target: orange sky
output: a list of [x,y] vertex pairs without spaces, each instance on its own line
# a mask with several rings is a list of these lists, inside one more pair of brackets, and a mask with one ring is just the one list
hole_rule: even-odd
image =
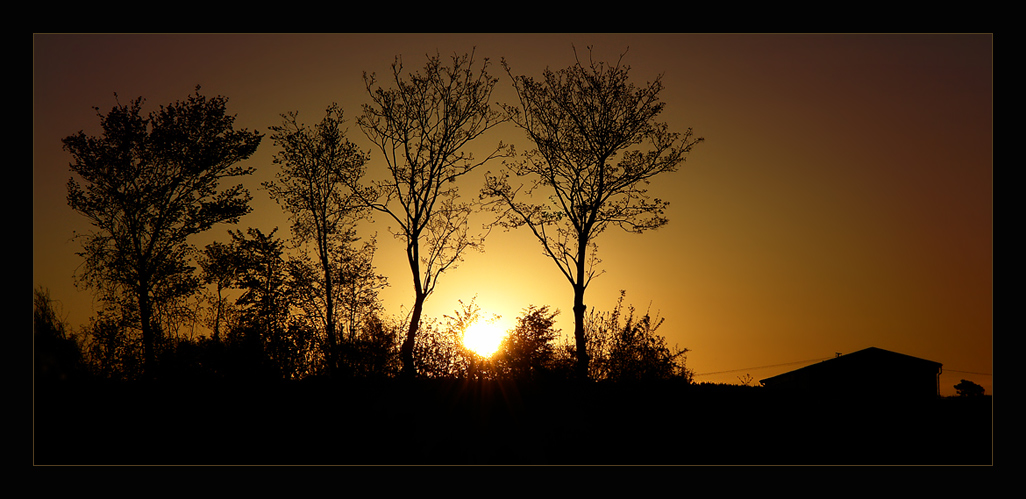
[[[985,35],[416,34],[295,35],[40,35],[33,36],[33,285],[47,287],[77,328],[93,314],[91,294],[75,289],[71,277],[79,263],[72,232],[89,230],[88,223],[65,204],[69,157],[59,140],[80,130],[99,133],[94,105],[106,113],[116,102],[143,96],[151,108],[187,97],[199,83],[205,96],[225,95],[238,127],[266,132],[286,112],[296,110],[308,125],[319,121],[327,104],[338,101],[350,122],[350,139],[366,150],[372,147],[353,122],[368,98],[361,77],[363,70],[388,76],[394,56],[401,54],[408,68],[421,68],[427,53],[476,53],[493,61],[492,73],[501,78],[494,99],[512,103],[514,96],[498,62],[504,56],[516,74],[539,76],[544,68],[561,69],[573,63],[573,49],[594,46],[597,58],[609,61],[625,50],[633,81],[641,85],[663,72],[665,112],[659,118],[680,131],[690,126],[707,140],[694,150],[681,170],[652,184],[652,194],[670,201],[668,226],[640,236],[609,230],[598,239],[604,274],[592,281],[585,304],[609,310],[622,288],[636,308],[656,310],[667,321],[659,331],[673,344],[690,349],[688,363],[702,381],[735,383],[747,373],[757,380],[805,365],[796,363],[875,346],[943,363],[941,392],[951,396],[959,379],[971,379],[993,394],[993,228],[993,36]],[[475,296],[484,310],[513,318],[531,303],[561,309],[559,328],[572,333],[572,289],[528,231],[492,232],[482,253],[469,253],[463,265],[443,277],[425,312],[439,319]],[[258,185],[272,176],[273,144],[267,137],[249,163],[258,171],[244,180],[254,197],[253,210],[236,228],[255,227],[288,235],[288,219]],[[382,296],[394,314],[413,300],[403,249],[387,234],[384,221],[361,228],[363,236],[378,231],[378,266],[392,284]],[[475,148],[483,153],[501,139],[526,150],[531,146],[513,126],[495,128]],[[228,238],[223,225],[194,240],[197,245]],[[483,178],[475,176],[462,186],[464,196],[475,196]],[[385,168],[372,150],[371,169]]]

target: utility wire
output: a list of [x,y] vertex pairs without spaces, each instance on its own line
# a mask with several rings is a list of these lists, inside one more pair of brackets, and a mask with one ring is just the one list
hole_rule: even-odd
[[709,375],[730,373],[761,369],[800,364],[804,364],[816,362],[830,359],[835,357],[826,357],[824,358],[820,358],[808,360],[762,366],[737,369],[723,371],[695,374],[692,376],[704,376]]
[[[824,357],[815,359],[778,364],[754,367],[712,372],[695,374],[692,376],[704,376],[720,374],[725,374],[739,372],[762,369],[800,364],[806,364],[831,359],[836,357]],[[952,373],[973,374],[987,376],[992,376],[992,373],[985,373],[969,371],[965,371],[950,369],[944,369],[944,373]]]
[[992,373],[983,373],[979,372],[965,371],[950,369],[944,369],[942,370],[946,373],[952,373],[973,374],[987,376],[992,376]]

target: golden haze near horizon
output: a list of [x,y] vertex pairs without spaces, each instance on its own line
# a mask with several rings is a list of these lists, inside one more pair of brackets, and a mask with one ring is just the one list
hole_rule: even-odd
[[[351,139],[366,151],[372,148],[353,121],[368,98],[361,78],[364,71],[387,75],[397,54],[410,69],[421,67],[426,54],[474,53],[491,59],[490,73],[500,78],[492,101],[511,103],[516,97],[498,63],[504,57],[514,73],[539,77],[545,68],[564,69],[590,45],[597,59],[613,63],[624,50],[632,81],[640,85],[663,74],[665,111],[657,118],[678,132],[690,127],[707,141],[695,148],[679,171],[653,182],[650,193],[669,201],[667,226],[638,236],[610,229],[597,240],[602,273],[588,288],[584,303],[608,311],[624,288],[629,303],[667,319],[659,331],[671,343],[690,350],[687,361],[699,381],[734,383],[748,373],[757,380],[798,367],[787,363],[830,357],[874,346],[943,363],[941,393],[950,396],[959,379],[973,380],[992,394],[993,348],[993,56],[991,35],[392,34],[288,35],[39,35],[33,36],[33,285],[48,288],[75,328],[86,323],[95,310],[90,292],[75,289],[72,276],[81,262],[72,235],[90,228],[66,203],[69,158],[59,140],[78,131],[98,132],[95,106],[104,111],[141,95],[148,110],[187,97],[199,83],[205,96],[224,95],[238,127],[265,132],[286,112],[298,111],[303,122],[314,124],[332,101],[342,105]],[[512,320],[531,304],[559,309],[557,328],[572,333],[571,287],[525,229],[491,232],[481,253],[469,252],[461,266],[444,275],[426,305],[425,316],[439,319],[474,297],[482,310]],[[253,195],[252,210],[237,226],[216,226],[193,241],[197,246],[227,238],[227,230],[251,227],[288,234],[288,218],[258,185],[273,176],[273,145],[266,139],[248,163],[257,173],[243,181]],[[391,283],[381,297],[392,314],[407,312],[413,297],[401,244],[388,236],[387,221],[377,216],[359,235],[378,237],[377,266]],[[505,125],[486,134],[470,150],[480,156],[502,139],[523,151],[532,147],[518,129]],[[464,196],[475,196],[484,178],[474,174],[460,188]],[[371,152],[370,170],[384,167]],[[502,167],[488,163],[478,173]]]

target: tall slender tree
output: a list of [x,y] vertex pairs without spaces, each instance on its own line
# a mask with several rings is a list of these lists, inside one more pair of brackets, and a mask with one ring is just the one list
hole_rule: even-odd
[[339,337],[337,311],[341,287],[336,262],[354,237],[353,228],[366,211],[366,206],[358,195],[368,156],[346,137],[342,109],[337,103],[328,106],[322,121],[311,128],[299,122],[297,111],[282,116],[282,125],[271,127],[272,139],[281,149],[272,159],[280,168],[275,180],[263,184],[273,199],[291,214],[293,235],[300,244],[311,243],[317,255],[316,261],[319,268],[318,300],[323,311],[323,323],[328,349],[326,355],[330,369],[337,367]]
[[426,298],[433,292],[441,275],[460,262],[466,249],[480,247],[484,236],[470,232],[467,219],[473,211],[471,204],[460,201],[456,181],[491,159],[508,154],[509,148],[500,142],[496,149],[480,162],[464,149],[469,143],[507,119],[489,103],[496,80],[487,73],[488,58],[478,71],[474,69],[474,55],[452,56],[451,66],[446,66],[438,56],[429,57],[423,71],[404,75],[401,59],[397,57],[392,66],[394,89],[372,88],[377,82],[373,74],[363,74],[370,99],[357,123],[382,153],[390,174],[386,179],[373,183],[366,198],[369,206],[391,218],[399,227],[392,233],[406,243],[406,254],[412,275],[414,299],[409,326],[401,350],[403,376],[415,375],[414,344]]
[[215,288],[215,295],[209,298],[213,305],[212,336],[214,341],[220,341],[221,324],[225,316],[227,300],[224,296],[224,291],[233,286],[240,270],[241,263],[238,249],[233,245],[215,241],[205,246],[198,258],[198,262],[202,269],[203,282],[207,284],[213,284]]
[[85,265],[78,282],[97,288],[105,301],[119,303],[136,320],[142,332],[145,371],[152,375],[155,364],[155,345],[161,333],[155,315],[160,305],[192,294],[200,284],[189,261],[194,250],[187,238],[220,223],[234,223],[249,210],[250,193],[240,185],[220,188],[225,179],[252,174],[253,168],[238,165],[254,153],[263,137],[259,133],[234,129],[235,117],[226,113],[227,98],[220,96],[209,99],[200,94],[198,85],[195,94],[143,116],[141,96],[127,105],[117,104],[107,115],[99,114],[102,135],[89,137],[82,131],[63,139],[64,149],[72,155],[71,171],[79,177],[68,181],[68,202],[71,208],[88,218],[96,230],[82,235]]
[[513,76],[507,62],[503,66],[512,79],[519,99],[519,106],[506,106],[507,113],[536,146],[523,161],[512,165],[512,173],[530,181],[526,196],[539,189],[548,193],[547,203],[525,201],[518,195],[522,185],[515,188],[509,184],[509,173],[489,174],[482,195],[492,198],[493,207],[501,213],[499,223],[507,228],[527,226],[573,288],[577,373],[582,379],[587,377],[589,361],[584,328],[585,291],[597,272],[596,237],[612,224],[634,234],[660,227],[667,223],[664,213],[668,201],[649,198],[646,186],[654,176],[676,171],[692,147],[704,139],[693,137],[690,127],[683,133],[671,132],[667,124],[654,121],[664,107],[658,96],[663,87],[660,76],[646,86],[638,87],[628,81],[629,66],[622,65],[622,56],[614,66],[592,60],[585,66],[579,59],[571,67],[557,71],[545,69],[541,82],[527,76]]
[[277,228],[266,234],[255,228],[248,228],[246,234],[238,230],[230,233],[233,239],[231,246],[235,250],[238,263],[235,285],[243,291],[236,303],[244,307],[243,320],[250,336],[247,340],[258,347],[277,330],[282,329],[288,316],[291,302],[287,264],[284,258],[284,242],[275,235]]

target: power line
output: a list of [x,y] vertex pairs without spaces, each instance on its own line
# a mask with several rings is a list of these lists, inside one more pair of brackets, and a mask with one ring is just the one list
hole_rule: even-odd
[[[822,361],[831,359],[835,357],[826,357],[824,358],[820,358],[808,360],[777,364],[721,371],[695,374],[692,376],[704,376],[720,374],[726,374],[761,369],[786,366],[800,364],[804,364]],[[992,373],[987,373],[949,369],[944,369],[944,373],[953,373],[972,374],[986,376],[992,376]]]
[[692,376],[704,376],[709,375],[730,373],[769,368],[800,364],[804,364],[816,362],[830,359],[834,357],[825,357],[827,358],[822,358],[778,364],[754,367],[745,368],[722,371],[705,373],[695,374]]
[[946,373],[952,373],[973,374],[987,376],[992,376],[992,373],[983,373],[979,372],[965,371],[950,369],[944,369],[943,371]]

